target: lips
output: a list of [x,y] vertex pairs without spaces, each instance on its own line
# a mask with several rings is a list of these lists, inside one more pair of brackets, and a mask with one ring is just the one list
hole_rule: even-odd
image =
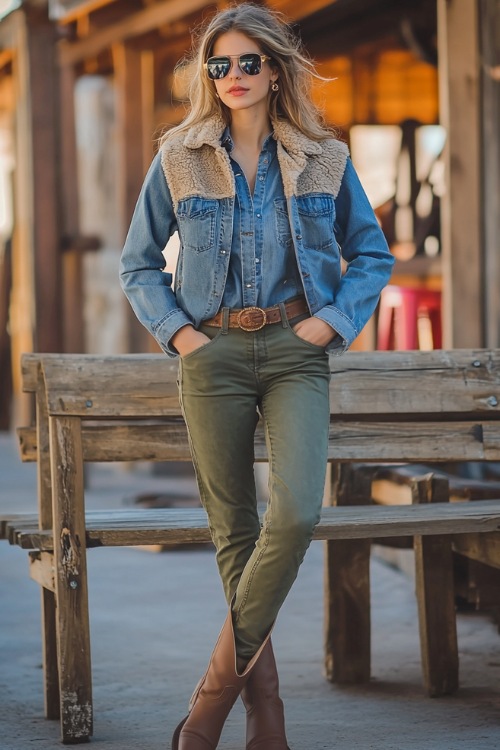
[[227,92],[228,94],[237,95],[241,95],[247,92],[249,90],[245,88],[239,86],[235,86],[230,88]]

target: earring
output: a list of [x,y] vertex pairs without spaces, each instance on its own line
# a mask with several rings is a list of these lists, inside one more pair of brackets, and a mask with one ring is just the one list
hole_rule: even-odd
[[276,92],[279,90],[279,86],[277,82],[275,81],[274,81],[271,86],[271,90],[274,92]]

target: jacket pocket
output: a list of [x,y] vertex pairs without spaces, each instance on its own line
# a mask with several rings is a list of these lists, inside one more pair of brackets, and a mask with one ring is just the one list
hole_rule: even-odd
[[218,205],[217,200],[209,200],[202,198],[194,197],[181,200],[178,205],[177,212],[179,235],[183,249],[200,253],[208,250],[214,246],[215,238],[217,209]]
[[316,250],[321,250],[328,249],[336,245],[334,230],[335,210],[333,197],[328,195],[318,194],[318,195],[297,196],[297,205],[302,232],[304,247]]

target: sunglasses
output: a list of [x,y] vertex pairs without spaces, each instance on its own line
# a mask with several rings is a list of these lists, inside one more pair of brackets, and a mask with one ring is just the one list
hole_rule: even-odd
[[256,53],[246,53],[241,55],[219,56],[210,57],[204,65],[208,76],[211,80],[219,80],[225,78],[230,72],[232,65],[232,58],[237,59],[240,70],[247,75],[255,76],[261,72],[263,63],[271,59],[269,56]]

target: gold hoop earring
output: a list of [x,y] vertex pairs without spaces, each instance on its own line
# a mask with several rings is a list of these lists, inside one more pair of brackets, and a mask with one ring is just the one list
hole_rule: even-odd
[[279,86],[277,82],[275,81],[274,81],[271,86],[271,90],[274,92],[276,92],[279,90]]

